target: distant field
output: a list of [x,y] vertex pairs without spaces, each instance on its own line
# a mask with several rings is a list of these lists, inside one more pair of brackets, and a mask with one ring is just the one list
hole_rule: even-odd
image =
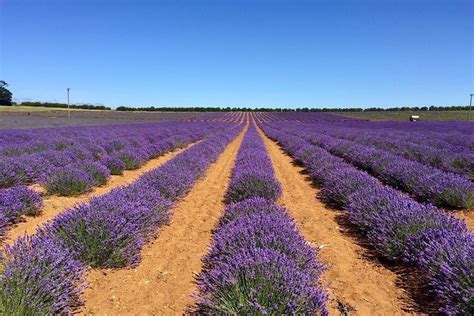
[[[468,111],[401,111],[375,111],[373,112],[345,112],[343,113],[339,112],[334,114],[336,114],[348,117],[363,119],[374,120],[409,120],[411,115],[419,115],[421,120],[438,121],[453,120],[464,121],[468,120]],[[471,118],[472,121],[474,118],[474,113],[473,111]]]
[[71,109],[71,117],[69,120],[67,109],[57,108],[30,107],[22,106],[14,106],[10,107],[4,106],[0,106],[0,129],[19,128],[59,127],[62,126],[80,126],[122,123],[159,121],[182,120],[187,119],[204,113],[190,112],[121,112],[106,110],[93,110]]
[[[29,106],[0,106],[0,112],[40,112],[61,111],[66,111],[69,109],[60,108],[35,107]],[[111,111],[94,110],[74,109],[70,109],[72,111],[94,111],[105,112],[109,112]]]

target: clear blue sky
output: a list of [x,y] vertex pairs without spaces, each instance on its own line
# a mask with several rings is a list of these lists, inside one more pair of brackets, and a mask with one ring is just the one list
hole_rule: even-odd
[[71,87],[71,101],[115,106],[290,106],[345,106],[460,105],[468,104],[468,94],[473,92],[473,68],[474,10],[471,1],[454,0],[302,1],[243,1],[220,0],[158,1],[0,0],[0,78],[8,82],[16,100],[65,101],[65,87]]

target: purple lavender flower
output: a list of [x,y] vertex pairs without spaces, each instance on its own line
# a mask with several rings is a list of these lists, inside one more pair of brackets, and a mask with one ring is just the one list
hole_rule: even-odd
[[[137,265],[140,259],[140,251],[145,242],[155,236],[159,227],[168,222],[172,201],[180,197],[191,188],[194,183],[205,171],[211,162],[215,160],[224,149],[226,145],[239,132],[238,128],[229,131],[224,134],[212,137],[181,153],[160,167],[146,174],[133,184],[129,186],[113,190],[106,195],[91,199],[89,204],[79,205],[59,215],[48,225],[44,229],[44,233],[55,238],[64,247],[70,250],[74,257],[87,265],[95,267],[104,267],[113,268]],[[170,193],[170,197],[161,195],[162,191]]]
[[109,170],[111,175],[122,175],[124,170],[125,170],[125,165],[122,160],[112,156],[105,156],[101,161],[102,164],[106,166]]
[[323,267],[316,259],[316,253],[300,235],[292,220],[283,209],[272,202],[280,195],[281,191],[278,181],[274,178],[272,165],[262,141],[253,124],[248,129],[238,153],[230,184],[226,196],[227,202],[234,202],[229,204],[217,227],[209,254],[203,258],[204,269],[196,280],[199,286],[198,303],[195,309],[198,314],[328,314],[325,305],[328,296],[318,281]]
[[140,250],[148,236],[152,232],[146,232],[167,221],[170,202],[164,199],[159,195],[148,194],[146,199],[141,199],[135,195],[133,200],[129,199],[132,194],[127,194],[125,190],[119,189],[101,198],[92,199],[89,205],[81,205],[58,216],[45,230],[48,235],[55,236],[66,248],[70,249],[78,260],[93,267],[101,267],[114,268],[137,264],[140,258]]
[[236,202],[255,197],[260,197],[275,201],[281,194],[281,189],[279,184],[274,179],[273,175],[269,175],[262,172],[254,172],[243,173],[238,175],[233,178],[229,186],[229,188],[226,194],[226,200],[230,202]]
[[[295,127],[285,127],[284,132],[265,123],[262,128],[305,166],[313,179],[317,179],[317,183],[322,186],[323,195],[326,199],[343,207],[346,211],[351,222],[362,232],[381,255],[389,259],[415,264],[427,278],[432,291],[439,299],[443,307],[441,312],[451,315],[473,315],[474,301],[474,268],[473,264],[474,250],[473,234],[469,232],[463,222],[430,205],[417,203],[408,196],[377,181],[366,181],[360,179],[371,179],[365,173],[341,161],[341,158],[331,155],[320,147],[315,148],[303,139],[309,132]],[[377,175],[385,182],[401,188],[425,199],[436,199],[437,203],[457,207],[461,205],[469,205],[473,186],[456,176],[437,178],[443,174],[438,171],[427,174],[423,168],[419,170],[412,168],[413,163],[388,159],[389,155],[380,153],[375,150],[357,150],[357,146],[346,142],[342,145],[332,138],[320,137],[314,133],[310,140],[336,154],[348,159],[356,165]],[[299,146],[291,145],[298,142]]]
[[[0,137],[0,188],[5,188],[15,185],[33,183],[44,183],[58,169],[62,169],[66,165],[99,161],[106,156],[119,156],[126,161],[129,169],[136,168],[149,159],[156,157],[176,148],[201,139],[216,132],[222,132],[229,127],[229,124],[216,122],[210,123],[197,123],[167,122],[162,123],[127,124],[104,126],[15,130],[3,131]],[[123,162],[119,163],[114,162],[112,166],[119,166],[114,172],[119,173]],[[101,135],[100,139],[96,135]]]
[[246,134],[239,150],[232,176],[226,195],[226,202],[236,202],[255,197],[259,197],[266,198],[270,200],[276,200],[281,194],[281,189],[279,184],[274,177],[271,160],[269,158],[262,140],[259,135],[254,125],[251,125]]
[[102,164],[98,162],[94,162],[90,161],[92,162],[83,162],[79,164],[75,165],[77,168],[82,170],[89,174],[90,176],[93,180],[93,185],[98,186],[106,184],[108,180],[110,177],[110,173],[108,168]]
[[146,161],[146,159],[142,153],[130,150],[126,150],[115,153],[117,154],[114,155],[123,162],[126,170],[130,170],[137,169]]
[[441,312],[448,315],[473,315],[474,309],[474,234],[461,229],[450,229],[444,230],[438,229],[434,229],[426,232],[424,238],[419,238],[418,243],[423,240],[417,259],[417,263],[422,272],[427,274],[430,286],[443,304]]
[[225,210],[224,214],[221,218],[218,226],[222,226],[244,215],[251,215],[255,213],[266,212],[264,213],[271,214],[275,213],[279,214],[284,212],[283,208],[277,205],[273,202],[267,199],[259,197],[248,199],[238,202],[228,204]]
[[21,184],[21,178],[19,175],[20,169],[17,163],[14,162],[13,159],[7,159],[3,160],[4,159],[0,160],[0,189],[2,188],[6,188],[10,187],[14,185]]
[[84,266],[73,258],[68,250],[60,245],[52,238],[43,234],[39,234],[32,237],[23,237],[18,239],[13,246],[6,246],[5,252],[0,259],[3,268],[0,275],[0,313],[8,315],[40,315],[69,314],[72,307],[81,303],[79,296],[84,287],[83,278]]
[[214,236],[214,240],[209,253],[203,260],[206,270],[223,262],[227,262],[233,260],[233,256],[242,249],[274,249],[291,258],[297,263],[298,268],[312,274],[318,279],[324,267],[316,261],[316,253],[312,247],[303,239],[295,225],[284,209],[275,207],[281,212],[274,212],[266,213],[265,211],[257,212],[251,215],[243,215],[225,225],[220,227]]
[[90,190],[94,184],[94,180],[90,174],[83,170],[79,169],[75,166],[66,166],[65,168],[59,169],[49,177],[46,181],[45,186],[49,194],[57,194],[61,196],[68,196],[81,194],[86,192]]
[[6,189],[0,189],[0,212],[9,223],[11,223],[18,219],[22,215],[29,215],[31,216],[38,215],[41,211],[43,204],[41,196],[38,193],[23,186],[17,186]]
[[[277,127],[282,131],[300,137],[341,158],[353,165],[370,173],[385,183],[410,194],[420,201],[432,203],[441,207],[447,207],[455,209],[464,208],[471,209],[474,205],[474,185],[464,177],[449,172],[445,172],[387,151],[357,143],[351,140],[341,139],[316,131],[316,127],[320,125],[304,124],[293,124],[285,124]],[[295,150],[289,142],[285,141],[287,149]]]
[[346,206],[348,202],[348,197],[354,192],[364,187],[370,187],[375,184],[375,180],[367,174],[350,167],[339,169],[333,169],[332,171],[326,170],[329,173],[325,176],[324,185],[321,191],[321,195],[325,201],[339,208],[342,208]]
[[278,251],[271,249],[242,249],[226,262],[217,264],[213,269],[201,273],[198,277],[198,285],[200,293],[197,309],[198,313],[209,314],[237,314],[241,315],[258,314],[284,315],[289,314],[328,315],[325,305],[327,296],[321,288],[317,288],[312,274],[298,269],[296,262]]

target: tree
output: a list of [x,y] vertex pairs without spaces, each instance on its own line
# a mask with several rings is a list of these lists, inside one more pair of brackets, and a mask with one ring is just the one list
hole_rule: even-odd
[[1,80],[0,81],[0,105],[4,105],[11,106],[12,104],[12,93],[7,89],[8,85],[5,81]]

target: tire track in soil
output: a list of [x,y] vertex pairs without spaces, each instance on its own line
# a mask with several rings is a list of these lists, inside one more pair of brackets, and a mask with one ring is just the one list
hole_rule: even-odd
[[248,127],[230,143],[215,163],[211,164],[204,177],[197,181],[189,193],[173,207],[172,212],[171,224],[162,228],[156,240],[146,245],[142,251],[142,260],[137,268],[118,270],[91,270],[87,277],[89,287],[83,294],[85,306],[80,314],[87,315],[182,315],[188,306],[194,302],[190,295],[195,291],[194,275],[201,271],[201,258],[207,252],[212,236],[212,230],[216,225],[224,210],[223,200],[241,141]]
[[[365,258],[367,251],[348,235],[344,233],[343,228],[339,226],[337,218],[342,212],[329,209],[320,201],[316,197],[319,190],[313,187],[309,178],[302,173],[303,168],[294,164],[291,159],[276,143],[271,140],[259,129],[274,167],[277,180],[281,183],[282,195],[278,202],[287,209],[300,229],[303,236],[313,247],[320,248],[319,257],[323,263],[327,264],[328,268],[323,275],[323,281],[328,287],[329,296],[328,307],[331,315],[341,315],[341,309],[346,308],[351,314],[362,315],[403,315],[410,314],[401,309],[406,295],[403,290],[396,286],[397,275],[391,271]],[[352,307],[356,311],[351,311]]]
[[70,208],[79,203],[85,202],[91,198],[105,194],[115,188],[122,186],[128,185],[136,181],[143,174],[157,168],[191,146],[199,142],[196,142],[188,145],[184,148],[168,152],[161,156],[148,161],[138,169],[134,170],[125,170],[122,175],[112,175],[109,180],[105,185],[98,187],[94,187],[90,192],[76,196],[70,196],[72,197],[49,195],[43,196],[44,207],[41,215],[35,217],[27,216],[22,217],[23,221],[16,224],[7,232],[4,244],[11,244],[19,237],[25,235],[30,235],[34,234],[37,228],[55,217],[62,212]]

